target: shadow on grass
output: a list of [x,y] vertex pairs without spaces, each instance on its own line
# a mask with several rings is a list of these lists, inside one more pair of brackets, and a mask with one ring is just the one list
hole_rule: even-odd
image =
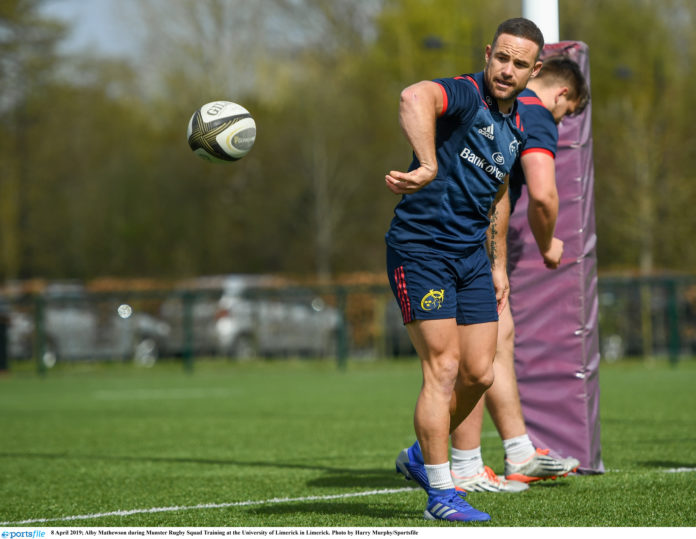
[[419,486],[413,481],[405,481],[403,476],[383,470],[356,470],[344,469],[339,473],[328,472],[325,476],[310,480],[306,483],[308,487],[364,487],[368,488],[395,487],[412,487],[416,488]]
[[383,469],[354,469],[343,467],[333,467],[324,465],[274,461],[243,461],[231,459],[212,459],[185,457],[117,456],[119,455],[90,455],[74,453],[42,453],[0,452],[0,458],[18,458],[72,460],[93,460],[123,462],[146,462],[176,464],[193,464],[250,467],[273,468],[316,471],[325,472],[325,476],[307,481],[307,487],[363,487],[376,488],[381,487],[418,486],[413,482],[407,482],[390,467]]

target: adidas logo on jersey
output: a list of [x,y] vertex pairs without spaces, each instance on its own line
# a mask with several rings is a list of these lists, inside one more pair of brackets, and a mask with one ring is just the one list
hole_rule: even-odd
[[490,140],[494,140],[495,139],[494,134],[494,124],[490,124],[492,125],[478,129],[478,133],[484,136]]

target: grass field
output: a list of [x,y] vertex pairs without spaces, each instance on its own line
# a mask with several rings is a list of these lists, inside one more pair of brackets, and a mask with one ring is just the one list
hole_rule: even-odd
[[[253,363],[198,362],[192,374],[179,365],[162,363],[149,370],[120,365],[72,365],[40,377],[30,371],[16,372],[0,379],[0,526],[93,526],[328,527],[417,527],[446,525],[422,521],[425,494],[393,472],[393,461],[399,450],[412,442],[412,410],[421,379],[416,361],[352,363],[342,372],[332,362],[273,361]],[[492,514],[493,521],[475,526],[677,526],[696,527],[696,361],[683,361],[675,369],[664,363],[603,365],[601,373],[602,445],[606,475],[570,477],[538,484],[521,494],[469,494],[471,504]],[[502,447],[490,422],[484,428],[483,457],[499,474],[502,470]]]

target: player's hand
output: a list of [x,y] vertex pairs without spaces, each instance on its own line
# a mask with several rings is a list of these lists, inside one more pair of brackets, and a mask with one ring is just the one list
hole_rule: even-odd
[[563,253],[564,246],[564,242],[558,238],[553,237],[551,242],[551,246],[546,252],[542,253],[543,260],[545,265],[547,269],[557,269],[560,265]]
[[430,166],[422,163],[420,167],[409,172],[391,171],[385,177],[386,186],[395,194],[408,194],[416,192],[431,182],[435,177],[437,173],[437,167]]
[[492,272],[493,283],[496,295],[497,307],[497,311],[500,316],[507,302],[510,290],[507,272],[505,269],[499,270],[493,269]]

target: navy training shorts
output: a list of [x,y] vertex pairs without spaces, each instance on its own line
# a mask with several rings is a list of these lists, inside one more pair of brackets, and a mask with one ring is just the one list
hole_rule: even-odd
[[391,287],[401,309],[404,325],[415,320],[425,320],[455,318],[458,325],[484,323],[498,320],[497,305],[489,260],[484,244],[461,258],[449,258],[432,254],[401,252],[387,245],[387,270]]

